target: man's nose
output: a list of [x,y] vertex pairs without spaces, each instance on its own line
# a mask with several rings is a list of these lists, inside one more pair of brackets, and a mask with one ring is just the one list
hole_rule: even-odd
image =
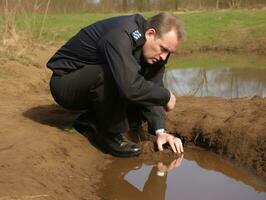
[[165,61],[168,55],[168,53],[161,53],[160,55],[160,59],[164,61]]

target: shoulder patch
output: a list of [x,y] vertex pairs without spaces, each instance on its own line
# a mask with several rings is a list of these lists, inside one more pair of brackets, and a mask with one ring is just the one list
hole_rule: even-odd
[[134,31],[131,33],[131,34],[135,41],[136,41],[141,38],[142,35],[138,29]]

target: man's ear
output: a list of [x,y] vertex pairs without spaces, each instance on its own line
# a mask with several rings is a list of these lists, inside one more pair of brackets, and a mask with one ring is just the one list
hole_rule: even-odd
[[154,28],[150,28],[146,30],[145,34],[146,40],[148,38],[155,37],[156,33],[156,30]]

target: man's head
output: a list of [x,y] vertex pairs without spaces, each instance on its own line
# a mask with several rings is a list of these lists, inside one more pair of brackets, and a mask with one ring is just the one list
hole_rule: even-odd
[[143,55],[145,59],[149,64],[153,64],[161,60],[165,60],[169,54],[175,52],[177,47],[182,40],[185,36],[185,32],[181,21],[178,17],[172,14],[165,12],[163,12],[148,19],[147,20],[147,25],[145,35],[146,41],[143,47]]

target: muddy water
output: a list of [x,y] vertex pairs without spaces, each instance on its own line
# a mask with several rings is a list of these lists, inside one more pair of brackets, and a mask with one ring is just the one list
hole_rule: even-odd
[[266,56],[250,55],[220,54],[211,53],[213,54],[199,54],[183,57],[173,57],[170,63],[173,67],[179,67],[169,69],[165,77],[165,84],[177,95],[213,96],[220,96],[228,98],[235,98],[258,95],[265,97],[266,95]]
[[171,160],[166,160],[158,162],[144,161],[137,158],[121,159],[115,158],[106,171],[104,171],[102,184],[98,192],[103,199],[113,199],[122,200],[126,199],[165,200],[175,200],[179,199],[186,200],[211,200],[215,199],[220,200],[228,199],[241,200],[266,200],[266,184],[265,180],[261,180],[257,177],[255,177],[248,171],[235,166],[228,161],[219,157],[215,154],[202,149],[192,147],[188,147],[183,157]]

